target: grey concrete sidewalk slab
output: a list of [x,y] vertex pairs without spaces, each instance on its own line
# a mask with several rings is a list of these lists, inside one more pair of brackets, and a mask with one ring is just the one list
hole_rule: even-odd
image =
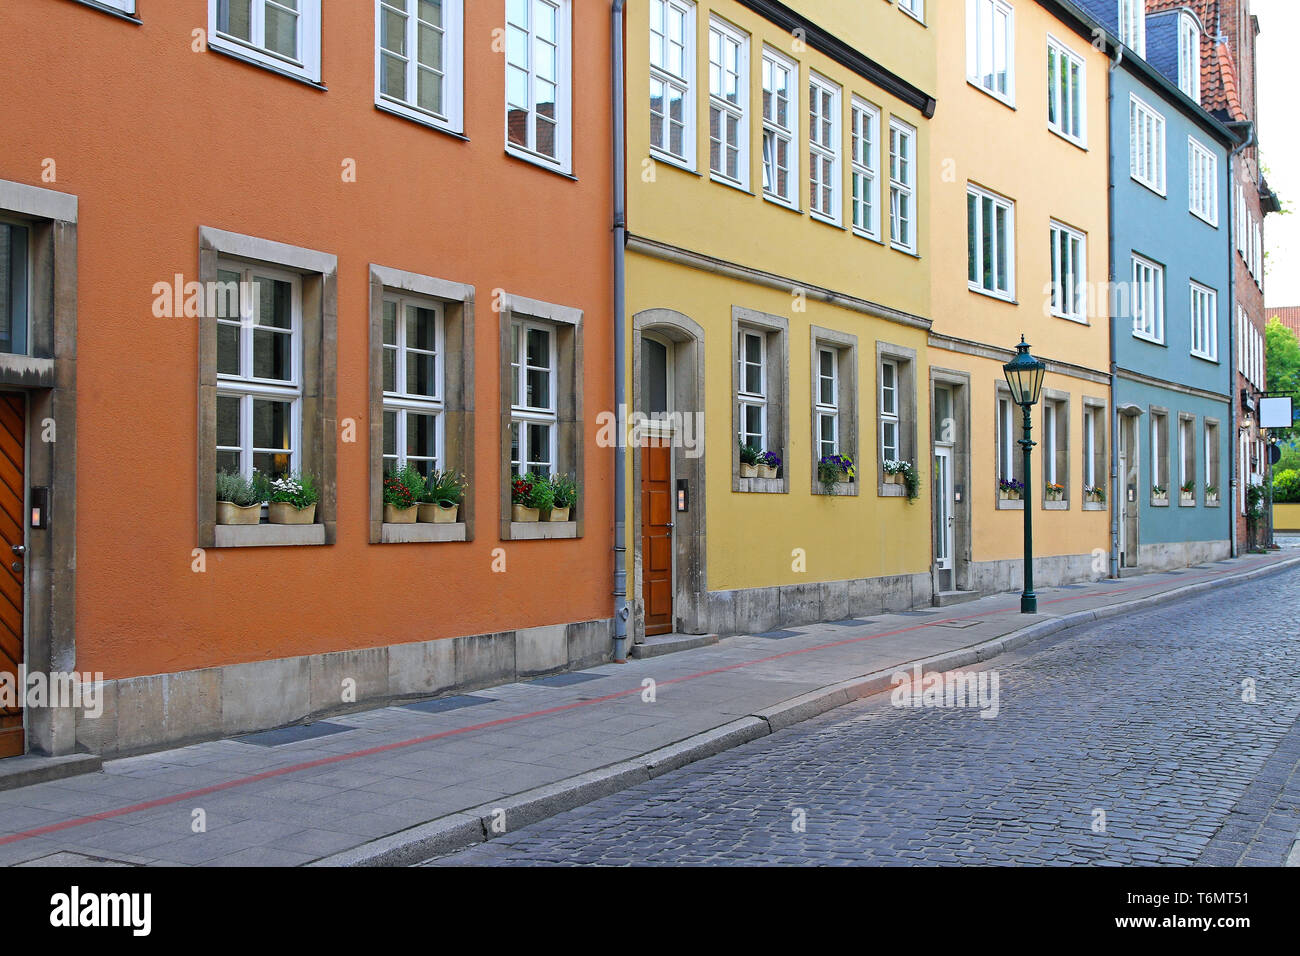
[[395,705],[330,718],[340,732],[266,747],[234,739],[109,761],[100,772],[0,792],[0,864],[15,864],[61,853],[133,864],[252,866],[405,862],[489,837],[494,814],[505,812],[511,827],[558,812],[891,686],[890,676],[928,658],[926,669],[950,669],[984,659],[1064,626],[1170,599],[1189,588],[1215,587],[1300,564],[1300,554],[1250,556],[1179,575],[1148,575],[1042,592],[1039,616],[1020,616],[1018,594],[1000,594],[919,615],[877,614],[865,622],[801,626],[779,640],[744,635],[681,653],[598,666],[581,673],[593,680],[526,682],[474,691],[475,705],[426,711]]

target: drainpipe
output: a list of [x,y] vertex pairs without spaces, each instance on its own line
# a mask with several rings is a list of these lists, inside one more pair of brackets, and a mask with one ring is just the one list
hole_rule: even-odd
[[[626,403],[625,321],[626,301],[625,276],[626,208],[625,185],[626,167],[623,16],[625,0],[613,0],[611,14],[612,107],[614,217],[613,224],[614,247],[613,280],[614,289],[613,312],[614,340],[614,409],[617,416]],[[627,625],[630,612],[627,597],[625,506],[626,490],[626,452],[622,433],[614,444],[614,508],[613,579],[614,617],[613,656],[616,661],[626,661],[628,636]]]
[[[1119,511],[1121,479],[1119,475],[1117,447],[1119,435],[1119,419],[1117,399],[1117,337],[1115,329],[1115,318],[1107,308],[1109,323],[1110,417],[1111,421],[1110,464],[1111,479],[1110,578],[1119,578],[1121,572],[1119,563],[1120,543]],[[1107,84],[1108,107],[1107,116],[1108,188],[1108,249],[1109,287],[1113,289],[1116,278],[1115,263],[1114,213],[1115,209],[1115,160],[1112,121],[1114,102],[1114,73],[1120,64],[1113,58],[1108,69]]]
[[1230,557],[1239,556],[1236,532],[1237,528],[1238,486],[1241,479],[1238,473],[1241,444],[1238,432],[1237,341],[1236,318],[1236,236],[1234,206],[1236,178],[1234,165],[1239,155],[1255,143],[1254,123],[1236,122],[1227,124],[1235,133],[1245,127],[1246,136],[1230,153],[1228,165],[1229,178],[1227,203],[1228,225],[1230,235],[1229,250],[1229,288],[1228,300],[1231,312],[1229,319],[1229,337],[1230,381],[1229,385],[1230,407],[1230,501],[1228,511],[1230,535]]

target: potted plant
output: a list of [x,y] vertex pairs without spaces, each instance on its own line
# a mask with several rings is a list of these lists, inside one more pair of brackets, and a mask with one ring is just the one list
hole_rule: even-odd
[[467,483],[465,476],[458,472],[447,470],[435,470],[428,479],[420,499],[418,510],[418,521],[426,523],[456,523],[458,516],[458,510],[463,499]]
[[1106,499],[1105,491],[1104,487],[1099,485],[1093,486],[1085,485],[1084,492],[1088,501],[1092,503],[1104,503]]
[[907,463],[900,460],[888,459],[882,463],[882,468],[885,484],[904,484],[905,479],[904,475],[907,467]]
[[739,443],[740,478],[749,478],[756,477],[760,451],[756,446]]
[[540,514],[543,509],[549,510],[552,506],[554,497],[549,477],[532,472],[514,478],[512,485],[512,520],[518,522],[535,522],[540,520]]
[[1180,501],[1184,503],[1194,503],[1195,497],[1195,482],[1190,480],[1180,485]]
[[823,457],[818,461],[817,472],[818,478],[826,494],[832,494],[836,483],[852,482],[855,476],[855,469],[853,459],[847,456],[837,454]]
[[1207,484],[1205,488],[1205,500],[1207,505],[1217,505],[1219,496],[1219,490],[1216,485]]
[[555,474],[550,479],[552,499],[552,504],[546,520],[553,522],[569,521],[571,509],[575,506],[578,494],[578,488],[576,480],[571,474]]
[[1017,479],[999,479],[999,496],[1001,500],[1017,501],[1022,500],[1022,496],[1024,489],[1024,483]]
[[413,466],[408,463],[400,469],[386,475],[383,482],[384,522],[398,524],[415,523],[418,516],[418,502],[425,489],[425,481],[423,475]]
[[779,469],[782,463],[782,459],[777,454],[770,450],[765,450],[758,456],[757,463],[757,476],[761,478],[776,478]]
[[909,502],[914,501],[919,497],[921,482],[920,474],[917,468],[910,462],[901,462],[901,469],[898,473],[901,477]]
[[224,525],[255,525],[260,523],[261,506],[264,499],[261,482],[256,480],[261,477],[255,473],[253,481],[238,473],[219,471],[216,476],[217,523]]
[[284,475],[269,482],[268,516],[271,524],[313,524],[320,495],[314,476],[309,473],[298,472]]
[[1168,490],[1166,487],[1159,485],[1154,485],[1152,488],[1152,496],[1154,501],[1161,502],[1168,502]]
[[1064,486],[1060,484],[1048,482],[1045,488],[1045,496],[1047,501],[1062,501],[1064,498]]

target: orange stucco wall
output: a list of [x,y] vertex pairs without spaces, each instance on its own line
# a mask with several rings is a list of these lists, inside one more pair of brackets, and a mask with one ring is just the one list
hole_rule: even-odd
[[[595,413],[612,405],[608,8],[598,0],[578,0],[574,18],[574,180],[503,155],[504,66],[490,39],[504,17],[504,0],[465,3],[465,142],[376,110],[374,102],[374,6],[360,0],[325,3],[322,49],[324,91],[214,52],[192,52],[192,30],[207,27],[207,0],[139,0],[140,27],[69,0],[0,3],[0,86],[5,92],[0,178],[75,194],[79,200],[76,667],[113,678],[610,616],[611,452],[596,447]],[[200,224],[331,253],[338,257],[338,418],[357,421],[357,442],[338,442],[338,543],[325,547],[210,549],[204,574],[191,569],[196,530],[197,320],[154,318],[152,286],[178,272],[197,280]],[[476,286],[475,463],[476,541],[464,544],[368,545],[368,270],[371,262]],[[584,309],[586,451],[583,540],[512,542],[498,541],[498,331],[490,294],[495,289]],[[491,573],[492,549],[506,549],[507,573]],[[356,160],[357,182],[344,183],[341,163]],[[41,181],[45,159],[55,161],[56,182]]]

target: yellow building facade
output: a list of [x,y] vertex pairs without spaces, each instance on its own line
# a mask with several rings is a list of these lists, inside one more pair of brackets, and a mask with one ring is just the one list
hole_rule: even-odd
[[[757,633],[789,624],[844,619],[929,603],[934,589],[928,462],[931,441],[927,353],[931,311],[931,137],[937,37],[915,3],[828,1],[781,4],[758,0],[630,0],[626,9],[627,197],[627,572],[633,641],[668,633]],[[883,465],[888,458],[918,465],[922,488],[915,501]],[[742,443],[781,459],[769,478],[750,471]],[[818,466],[832,454],[853,459],[853,478]]]
[[[935,170],[930,209],[933,325],[928,337],[930,387],[936,408],[935,462],[950,470],[952,491],[936,505],[936,539],[951,525],[943,588],[986,593],[1021,587],[1023,508],[1034,508],[1035,577],[1041,586],[1108,575],[1109,502],[1088,490],[1108,487],[1109,378],[1107,57],[1092,46],[1092,35],[1061,6],[1036,0],[956,0],[943,6],[947,20],[938,29],[938,110],[931,126]],[[1004,489],[1002,482],[1021,478],[1022,411],[1010,401],[1002,370],[1022,335],[1048,367],[1042,399],[1033,410],[1032,488]]]

